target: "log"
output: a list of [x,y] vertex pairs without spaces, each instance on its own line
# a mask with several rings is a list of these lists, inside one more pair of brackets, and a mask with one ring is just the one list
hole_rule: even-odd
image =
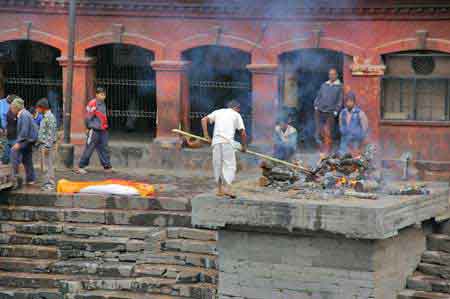
[[371,193],[364,193],[353,191],[345,191],[344,194],[346,196],[354,197],[364,199],[376,199],[378,198],[377,194]]
[[[309,176],[314,176],[314,173],[309,169],[300,165],[291,163],[286,161],[282,160],[266,155],[249,150],[246,150],[245,153],[256,156],[263,159],[267,160],[293,168]],[[211,141],[206,138],[202,137],[192,134],[177,129],[173,129],[172,132],[185,136],[197,139],[203,141],[207,143],[211,143],[209,142]],[[241,148],[236,148],[236,150],[242,151]]]
[[367,193],[368,192],[372,192],[378,189],[379,188],[379,184],[377,181],[371,180],[362,180],[355,183],[354,189],[358,192],[363,192]]

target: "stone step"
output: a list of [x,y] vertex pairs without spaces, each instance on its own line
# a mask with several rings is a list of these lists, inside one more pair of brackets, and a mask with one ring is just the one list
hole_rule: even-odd
[[81,281],[81,288],[87,291],[120,291],[142,293],[167,295],[192,298],[193,299],[211,299],[215,298],[216,290],[216,285],[205,283],[176,283],[176,279],[170,279],[147,277],[142,278],[124,279],[116,280],[118,279],[106,279],[84,280]]
[[62,299],[65,297],[60,293],[58,289],[42,289],[20,288],[0,288],[0,299]]
[[79,237],[123,237],[142,240],[149,238],[155,233],[160,232],[163,228],[150,226],[144,227],[140,226],[106,225],[83,223],[63,223],[65,222],[50,223],[41,221],[37,222],[30,222],[4,221],[0,223],[0,233],[15,233],[35,235],[45,235],[62,234]]
[[[78,293],[73,296],[73,299],[181,299],[186,297],[181,297],[175,296],[165,295],[145,294],[121,291],[92,291],[90,292],[84,292]],[[49,298],[52,299],[54,298]]]
[[181,283],[177,284],[175,279],[154,278],[150,277],[138,278],[106,278],[75,276],[52,274],[20,273],[4,272],[0,272],[0,287],[7,288],[47,289],[62,289],[69,290],[69,285],[72,290],[77,292],[90,291],[121,291],[152,294],[167,295],[192,298],[205,299],[214,298],[216,291],[216,285],[205,283],[196,283],[192,284],[186,283]]
[[95,237],[81,238],[59,235],[38,235],[16,234],[0,234],[0,244],[19,245],[30,245],[51,246],[55,246],[59,249],[63,250],[67,249],[74,250],[78,250],[94,252],[132,252],[143,251],[146,246],[146,242],[141,240],[131,240],[127,238],[119,237]]
[[439,234],[432,234],[427,237],[427,249],[431,251],[441,251],[445,252],[450,253],[450,237],[449,235]]
[[155,264],[139,264],[134,267],[133,272],[133,276],[138,277],[150,276],[151,277],[159,277],[164,278],[175,279],[177,283],[208,283],[217,284],[218,272],[217,270],[207,269],[201,267],[183,266],[177,265]]
[[191,227],[191,216],[189,212],[157,211],[147,211],[137,210],[131,211],[116,209],[95,209],[61,208],[23,206],[17,207],[1,205],[0,208],[0,220],[5,221],[30,221],[34,222],[38,221],[53,222],[87,223],[96,224],[126,225],[143,226],[175,227],[179,226],[184,227]]
[[422,263],[422,262],[418,264],[417,270],[420,272],[424,274],[443,278],[448,279],[450,279],[450,266],[446,266],[434,264]]
[[28,245],[0,245],[0,257],[10,257],[25,258],[48,259],[58,259],[58,250],[53,247],[44,246]]
[[49,271],[56,274],[75,275],[88,275],[98,277],[107,277],[111,278],[122,277],[128,278],[134,276],[133,271],[135,263],[106,262],[92,260],[85,260],[76,260],[58,261],[54,263],[50,266]]
[[218,235],[216,231],[209,230],[203,229],[197,229],[181,227],[170,227],[168,228],[167,229],[167,237],[171,239],[186,239],[202,241],[217,241]]
[[161,196],[149,198],[136,196],[122,196],[100,195],[77,194],[71,195],[64,195],[46,192],[32,193],[22,192],[21,191],[9,193],[5,196],[0,195],[0,202],[12,206],[25,206],[48,207],[74,208],[91,209],[111,209],[134,210],[160,210],[183,211],[190,211],[190,200],[186,198]]
[[11,272],[19,272],[42,273],[48,273],[53,263],[54,263],[58,260],[50,259],[46,259],[24,258],[10,258],[0,257],[0,271]]
[[214,241],[200,241],[185,239],[168,239],[161,242],[161,250],[166,251],[178,251],[194,253],[213,254],[211,255],[217,254],[217,243]]
[[420,273],[416,273],[407,279],[407,288],[419,291],[435,292],[446,293],[450,293],[450,281],[439,277],[424,274]]
[[423,263],[434,264],[449,266],[450,268],[450,253],[448,253],[441,251],[434,251],[428,250],[423,253],[421,260]]
[[142,256],[142,263],[149,264],[157,264],[174,265],[189,266],[200,267],[208,269],[218,269],[218,258],[216,255],[206,254],[189,253],[183,252],[164,252],[160,253],[149,253]]
[[92,260],[70,260],[66,261],[48,260],[43,260],[28,258],[0,258],[0,271],[9,272],[49,273],[55,274],[76,275],[93,275],[101,277],[155,277],[173,279],[178,283],[197,283],[201,282],[208,283],[217,283],[217,271],[198,267],[173,265],[153,264],[142,264],[114,262],[103,262]]
[[450,295],[449,294],[434,292],[429,292],[410,290],[404,290],[398,293],[397,299],[450,299]]
[[75,280],[80,279],[72,276],[62,275],[43,273],[36,273],[14,272],[0,272],[0,287],[15,288],[19,288],[54,289],[59,288],[62,281],[69,280]]

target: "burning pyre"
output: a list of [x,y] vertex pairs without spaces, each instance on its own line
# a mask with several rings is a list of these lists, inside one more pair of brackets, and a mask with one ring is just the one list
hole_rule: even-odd
[[[283,192],[294,190],[312,192],[320,190],[324,191],[333,195],[344,195],[362,198],[374,199],[378,196],[374,193],[383,188],[383,184],[381,172],[375,165],[374,160],[377,148],[373,145],[368,145],[361,155],[354,157],[349,154],[341,156],[337,154],[333,154],[320,160],[316,167],[308,173],[301,173],[287,167],[275,165],[268,162],[261,163],[262,175],[259,180],[259,186],[271,188]],[[389,193],[393,195],[408,195],[427,194],[426,186],[420,186],[408,185]]]

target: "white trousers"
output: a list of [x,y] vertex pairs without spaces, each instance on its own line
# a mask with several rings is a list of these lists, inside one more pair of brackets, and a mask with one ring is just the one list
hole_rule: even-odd
[[236,164],[235,150],[231,144],[227,143],[220,143],[216,144],[212,147],[213,155],[213,164],[214,174],[216,182],[219,182],[219,178],[225,183],[229,185],[232,183],[235,177],[237,167]]

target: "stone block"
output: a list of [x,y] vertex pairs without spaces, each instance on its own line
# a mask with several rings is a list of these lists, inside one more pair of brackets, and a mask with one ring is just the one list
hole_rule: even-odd
[[96,274],[99,266],[98,264],[94,262],[84,261],[60,261],[53,264],[52,263],[51,269],[50,267],[52,273],[63,274],[73,275],[77,274],[90,275]]
[[63,230],[63,226],[59,224],[41,223],[31,223],[29,224],[20,224],[16,225],[16,232],[20,233],[29,234],[35,234],[39,235],[50,234],[58,234],[62,232]]
[[432,234],[427,237],[427,246],[428,250],[437,251],[443,251],[449,253],[450,253],[450,236],[442,234]]
[[111,277],[131,277],[133,272],[134,264],[120,263],[103,263],[105,264],[101,264],[98,268],[98,274],[102,276]]
[[178,238],[195,240],[202,241],[217,241],[217,232],[215,231],[208,230],[196,229],[177,227],[170,227],[167,229],[168,237],[169,238],[176,239]]
[[205,241],[204,242],[198,241],[185,240],[177,239],[168,239],[161,243],[162,249],[166,251],[179,251],[195,253],[216,254],[217,250],[215,242]]
[[104,224],[106,220],[105,219],[105,214],[102,210],[98,210],[78,209],[75,209],[71,210],[65,210],[64,213],[64,220],[67,222],[87,223],[91,223]]
[[126,251],[130,252],[134,252],[143,251],[146,247],[146,242],[138,240],[129,240],[131,241],[126,242]]
[[421,262],[431,264],[438,264],[448,266],[450,267],[450,253],[448,253],[440,251],[425,251],[422,256]]
[[91,237],[100,236],[102,232],[102,230],[98,227],[100,226],[82,226],[71,224],[65,224],[63,230],[66,235],[82,237],[83,236],[87,237]]
[[58,257],[58,253],[55,248],[47,247],[43,247],[28,245],[15,245],[13,246],[0,246],[0,256],[5,257],[31,258],[44,259],[55,259]]
[[425,274],[443,278],[448,279],[450,279],[450,267],[448,266],[442,266],[440,265],[423,263],[421,262],[418,266],[418,271]]

